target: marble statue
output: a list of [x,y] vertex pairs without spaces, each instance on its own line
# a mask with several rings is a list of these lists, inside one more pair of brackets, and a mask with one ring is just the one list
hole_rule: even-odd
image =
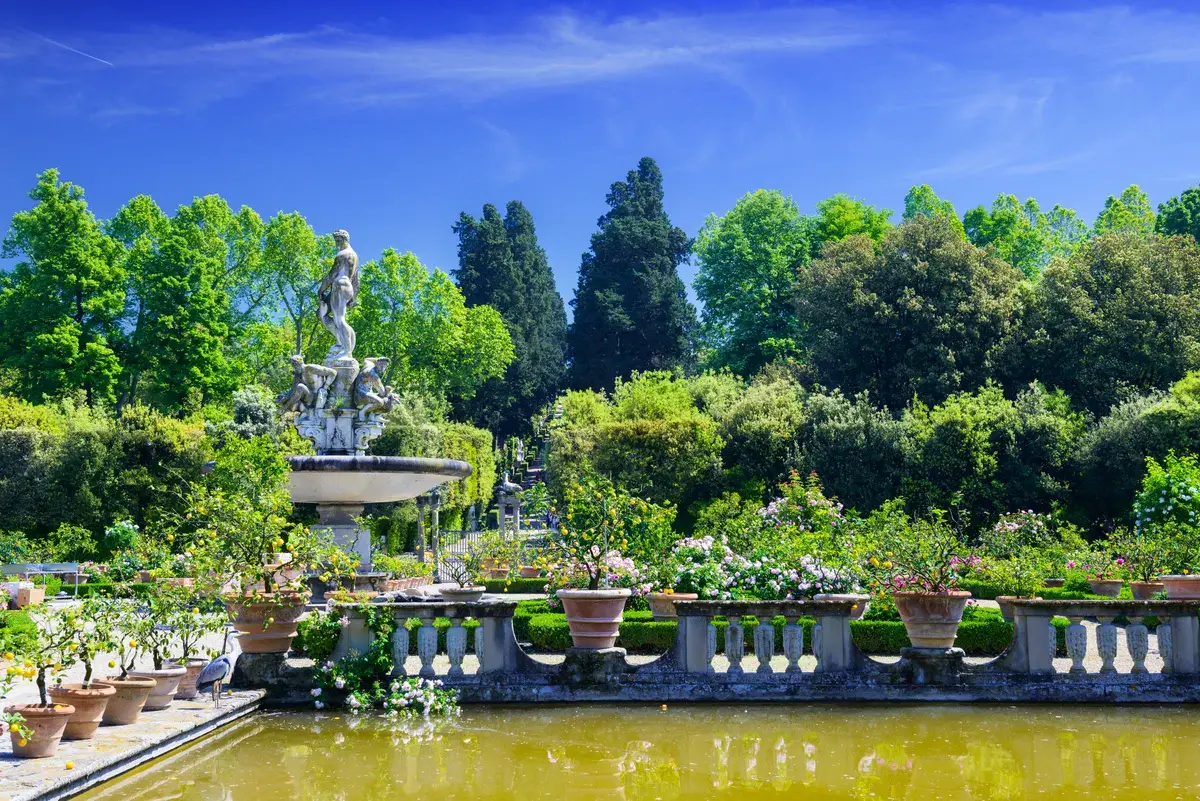
[[313,441],[318,455],[365,455],[370,441],[381,434],[386,423],[385,414],[394,409],[399,399],[392,386],[385,386],[382,379],[390,360],[384,357],[365,358],[361,368],[353,353],[356,342],[355,333],[345,318],[355,303],[359,289],[358,256],[349,244],[349,234],[343,229],[333,233],[338,249],[332,265],[318,288],[318,318],[336,340],[321,364],[305,364],[301,355],[290,356],[293,375],[292,389],[279,395],[277,401],[284,413],[294,415],[293,423],[301,435]]
[[355,304],[359,288],[358,256],[349,243],[349,233],[340,229],[333,234],[338,250],[333,264],[323,280],[318,291],[318,316],[320,321],[329,331],[335,339],[335,344],[326,355],[326,362],[352,358],[356,337],[355,333],[346,320],[347,311]]

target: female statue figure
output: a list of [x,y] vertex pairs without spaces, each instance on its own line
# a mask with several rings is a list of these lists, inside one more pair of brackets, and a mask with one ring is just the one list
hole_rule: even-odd
[[356,336],[354,331],[345,320],[348,309],[354,305],[359,289],[358,256],[350,245],[348,231],[338,230],[333,234],[338,250],[332,266],[322,282],[318,292],[319,297],[318,316],[322,324],[330,331],[336,342],[326,355],[326,362],[352,357]]

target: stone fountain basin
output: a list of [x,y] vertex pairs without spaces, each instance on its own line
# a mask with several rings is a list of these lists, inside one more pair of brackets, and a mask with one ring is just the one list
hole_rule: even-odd
[[471,474],[473,468],[464,461],[412,457],[319,455],[288,457],[291,468],[290,491],[292,501],[297,503],[342,504],[352,505],[391,502],[415,498],[442,484],[463,479]]

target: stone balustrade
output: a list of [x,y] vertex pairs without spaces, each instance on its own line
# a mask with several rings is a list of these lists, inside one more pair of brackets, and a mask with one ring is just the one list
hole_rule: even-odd
[[1124,628],[1126,644],[1132,664],[1129,673],[1147,675],[1146,659],[1149,652],[1149,631],[1143,620],[1153,617],[1161,621],[1156,628],[1158,650],[1163,662],[1162,674],[1200,674],[1200,640],[1197,613],[1200,601],[1062,601],[1014,600],[1014,638],[1009,650],[999,661],[1007,670],[1031,674],[1054,674],[1059,672],[1054,665],[1057,643],[1056,631],[1050,621],[1055,617],[1065,617],[1069,622],[1065,635],[1067,653],[1072,662],[1068,675],[1079,676],[1088,674],[1084,664],[1088,643],[1088,631],[1083,625],[1084,619],[1095,619],[1099,624],[1095,629],[1095,648],[1102,661],[1097,673],[1113,674],[1118,672],[1115,662],[1118,651],[1119,628],[1113,622],[1120,616],[1129,621]]
[[[398,624],[391,642],[398,674],[404,673],[414,636],[420,676],[441,678],[467,701],[511,702],[597,700],[878,700],[1200,702],[1200,601],[1014,601],[1013,640],[1004,654],[992,659],[965,659],[962,650],[904,649],[899,659],[867,657],[855,647],[851,627],[852,601],[675,601],[678,623],[674,645],[661,656],[628,659],[621,648],[596,651],[569,648],[566,654],[532,657],[519,646],[512,625],[517,603],[499,600],[470,603],[447,602],[372,604],[372,610],[389,610]],[[237,671],[252,678],[239,686],[263,686],[275,693],[299,698],[306,670],[295,660],[282,660],[277,667],[253,667],[255,655],[241,655]],[[372,639],[360,604],[338,605],[337,610],[348,619],[334,657],[366,651]],[[1064,641],[1069,660],[1058,658],[1056,616],[1068,619]],[[1152,658],[1150,617],[1158,622],[1153,635],[1161,661]],[[444,660],[438,660],[439,628],[445,628]],[[1128,659],[1117,657],[1123,631]],[[781,638],[772,620],[783,618]],[[421,624],[410,631],[405,624],[413,618]],[[471,637],[466,622],[478,621]],[[240,662],[249,658],[251,669],[245,671]],[[478,663],[465,661],[471,649]]]

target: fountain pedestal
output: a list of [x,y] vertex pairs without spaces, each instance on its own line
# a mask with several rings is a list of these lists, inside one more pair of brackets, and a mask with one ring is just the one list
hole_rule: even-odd
[[359,527],[354,519],[362,515],[364,504],[342,503],[317,503],[317,509],[320,525],[330,530],[337,545],[358,555],[360,569],[365,570],[369,569],[371,564],[370,537],[369,531]]

